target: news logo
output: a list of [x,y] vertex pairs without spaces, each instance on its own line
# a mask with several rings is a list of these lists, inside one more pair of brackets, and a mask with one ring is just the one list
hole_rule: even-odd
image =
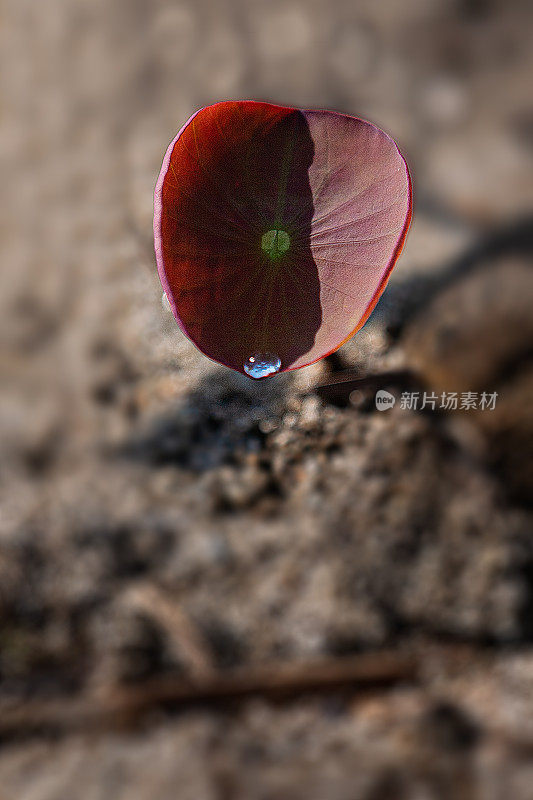
[[395,404],[396,400],[394,395],[384,390],[379,390],[376,394],[375,399],[375,403],[377,410],[384,411],[393,408]]

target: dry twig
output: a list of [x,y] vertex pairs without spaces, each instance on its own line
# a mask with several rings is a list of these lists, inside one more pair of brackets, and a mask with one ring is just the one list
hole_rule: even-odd
[[357,691],[382,689],[415,679],[417,674],[417,662],[412,656],[389,652],[382,652],[312,663],[301,663],[243,668],[231,672],[199,675],[189,679],[169,677],[149,681],[135,687],[116,689],[106,697],[86,698],[75,701],[34,702],[0,710],[0,739],[19,738],[46,733],[63,734],[76,730],[105,729],[130,726],[138,722],[149,712],[160,709],[175,710],[193,705],[217,703],[244,699],[256,695],[272,699],[290,698],[304,693],[336,691],[342,689]]

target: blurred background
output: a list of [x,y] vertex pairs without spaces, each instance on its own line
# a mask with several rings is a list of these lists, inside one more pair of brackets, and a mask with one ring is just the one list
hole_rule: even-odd
[[[533,795],[533,641],[531,236],[533,139],[531,5],[527,0],[112,0],[2,0],[0,13],[2,178],[0,556],[0,800],[394,800],[529,800]],[[414,221],[403,253],[371,322],[332,359],[258,384],[207,361],[183,336],[162,303],[152,246],[152,192],[167,144],[190,115],[205,104],[232,98],[261,99],[303,108],[329,108],[370,119],[395,137],[411,168],[415,195]],[[408,385],[437,392],[498,392],[495,409],[421,413],[400,406],[377,412],[373,397],[378,384],[398,396]],[[344,370],[368,383],[327,388]]]

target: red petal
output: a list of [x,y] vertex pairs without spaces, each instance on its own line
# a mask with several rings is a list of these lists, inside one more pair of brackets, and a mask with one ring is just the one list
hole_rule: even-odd
[[[410,219],[410,184],[407,168],[394,142],[378,128],[359,119],[329,112],[309,112],[250,101],[220,103],[201,110],[188,121],[168,148],[156,188],[154,226],[157,262],[161,279],[179,326],[206,355],[242,373],[245,360],[254,353],[274,353],[281,359],[281,371],[307,365],[337,348],[364,323],[379,297],[402,246]],[[281,231],[277,238],[270,231]]]

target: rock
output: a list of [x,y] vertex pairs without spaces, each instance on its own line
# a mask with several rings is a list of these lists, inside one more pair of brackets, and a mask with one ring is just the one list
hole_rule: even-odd
[[421,316],[414,320],[405,332],[403,342],[409,363],[434,391],[492,391],[504,380],[508,370],[512,370],[533,346],[533,316],[530,302],[533,291],[533,266],[524,261],[504,260],[495,265],[480,269],[463,280],[457,281],[435,299]]

